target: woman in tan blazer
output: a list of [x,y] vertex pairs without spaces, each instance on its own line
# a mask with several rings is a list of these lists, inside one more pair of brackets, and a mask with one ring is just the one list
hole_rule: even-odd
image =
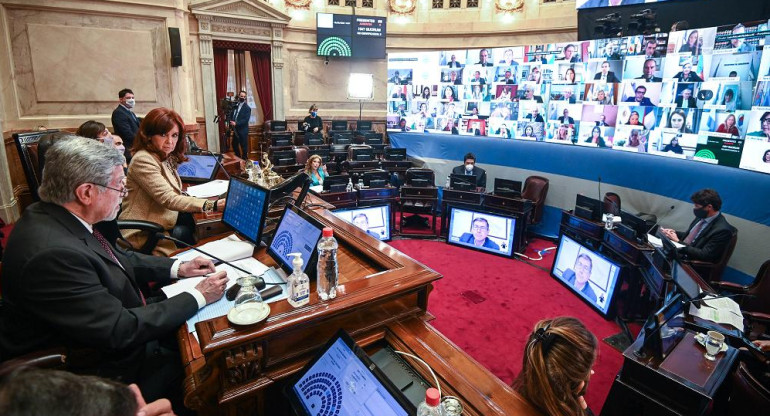
[[[193,230],[190,216],[182,216],[178,214],[218,210],[224,207],[224,199],[215,201],[188,196],[183,193],[181,180],[177,172],[177,165],[187,160],[185,156],[184,124],[180,116],[172,110],[164,108],[158,108],[149,112],[142,121],[134,141],[132,159],[127,172],[127,183],[128,195],[123,201],[120,219],[148,220],[160,224],[169,235],[176,228],[175,236],[190,243],[194,242],[192,235]],[[124,236],[134,247],[142,247],[148,236],[144,232],[136,230],[128,230]],[[155,255],[168,255],[176,249],[172,241],[161,240],[154,251]]]

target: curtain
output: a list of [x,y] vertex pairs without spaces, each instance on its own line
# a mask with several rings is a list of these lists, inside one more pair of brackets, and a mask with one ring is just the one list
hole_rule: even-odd
[[271,58],[269,50],[266,52],[252,50],[250,54],[255,78],[255,90],[259,92],[258,96],[264,115],[264,121],[272,120],[273,116],[272,101],[272,88],[271,65]]
[[[228,68],[228,54],[227,49],[214,48],[214,59],[215,81],[215,86],[217,103],[224,98],[227,90]],[[220,117],[219,128],[219,137],[223,137],[225,129],[224,120],[224,114],[218,107],[217,111]]]

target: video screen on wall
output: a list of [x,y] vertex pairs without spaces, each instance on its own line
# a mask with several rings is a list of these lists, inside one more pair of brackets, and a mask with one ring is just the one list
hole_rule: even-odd
[[[631,5],[637,5],[662,2],[667,1],[682,1],[680,0],[576,0],[576,9],[603,8]],[[683,0],[692,3],[696,3],[700,0]],[[693,4],[693,7],[697,7],[697,4]]]
[[665,33],[555,44],[388,54],[387,131],[492,137],[500,139],[526,140],[651,154],[770,173],[770,48],[764,49],[770,39],[769,20]]
[[374,16],[348,15],[324,13],[317,13],[317,56],[342,57],[369,59],[382,59],[386,57],[386,18]]

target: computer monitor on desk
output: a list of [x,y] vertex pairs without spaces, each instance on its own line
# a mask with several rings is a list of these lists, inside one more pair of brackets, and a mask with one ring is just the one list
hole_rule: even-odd
[[272,152],[272,157],[276,166],[288,166],[296,164],[296,154],[294,150],[281,150]]
[[602,208],[603,204],[600,200],[588,197],[577,193],[574,214],[579,217],[594,221],[601,221],[602,217]]
[[348,122],[344,120],[335,120],[331,122],[331,130],[334,131],[347,131],[348,129]]
[[517,198],[521,197],[522,182],[513,180],[499,178],[495,178],[494,183],[494,194],[500,196],[512,198]]
[[635,240],[641,243],[647,242],[647,234],[648,228],[646,221],[635,215],[629,213],[625,211],[620,210],[621,223],[632,230],[633,230]]
[[408,179],[409,181],[408,185],[416,187],[434,187],[434,173],[431,171],[415,171],[411,172],[407,171],[409,177]]
[[458,174],[450,174],[450,189],[454,190],[465,191],[476,191],[476,177],[471,175]]
[[323,191],[334,192],[344,192],[348,183],[349,183],[350,179],[349,175],[330,175],[325,178],[323,184]]
[[183,182],[196,183],[202,183],[211,181],[215,178],[218,166],[218,156],[203,154],[187,154],[188,161],[181,163],[177,168],[178,173]]
[[280,265],[282,270],[288,275],[293,271],[292,258],[288,254],[299,253],[303,261],[303,271],[311,278],[315,276],[316,246],[321,237],[323,226],[320,222],[294,205],[287,205],[267,251],[270,256]]
[[270,191],[252,182],[233,176],[230,180],[227,198],[222,217],[222,222],[253,243],[259,245],[269,204]]
[[382,170],[375,170],[371,171],[364,172],[363,177],[364,185],[371,188],[383,188],[387,186],[389,182],[390,178],[390,173],[386,171]]
[[367,132],[371,132],[372,130],[372,122],[370,121],[366,121],[360,120],[357,122],[356,129],[357,131],[362,133]]
[[352,148],[351,161],[370,161],[374,159],[373,149],[368,147],[363,148]]
[[385,160],[394,161],[405,161],[407,158],[407,148],[385,148],[384,154]]

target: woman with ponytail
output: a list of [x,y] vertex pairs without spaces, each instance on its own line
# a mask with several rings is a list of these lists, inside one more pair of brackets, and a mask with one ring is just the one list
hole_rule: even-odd
[[551,320],[543,320],[537,323],[533,332],[528,339],[523,359],[523,368],[512,385],[516,390],[544,415],[557,416],[581,416],[593,414],[586,404],[584,396],[596,357],[598,343],[596,338],[578,319],[570,317],[558,317]]

